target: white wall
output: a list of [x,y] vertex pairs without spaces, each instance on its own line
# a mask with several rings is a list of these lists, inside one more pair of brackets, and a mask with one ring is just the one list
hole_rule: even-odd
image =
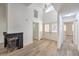
[[77,46],[78,51],[79,49],[79,11],[76,16],[75,27],[75,39]]
[[78,46],[78,22],[76,18],[74,21],[74,32],[73,33],[74,37],[73,35],[74,40],[73,41],[76,46]]
[[57,12],[55,10],[47,13],[44,13],[43,19],[43,23],[48,23],[57,22]]
[[[43,21],[42,23],[43,19],[43,4],[39,3],[40,4],[37,3],[35,4],[31,4],[33,5],[29,6],[30,11],[31,9],[30,13],[32,17],[31,20],[34,22],[38,23],[39,27],[39,34],[38,32],[39,38],[38,37],[39,41],[42,37],[42,33],[43,27],[42,29]],[[38,12],[38,18],[35,18],[34,15],[34,10],[37,10]]]
[[[8,33],[14,33],[23,32],[24,34],[24,38],[23,36],[24,41],[23,39],[24,45],[26,45],[32,43],[32,20],[30,19],[31,17],[28,11],[30,10],[28,9],[27,8],[27,7],[22,4],[8,4]],[[29,17],[30,17],[30,18],[29,19]]]
[[[42,23],[43,22],[39,20],[42,20],[42,15],[41,11],[43,10],[36,8],[34,9],[38,9],[39,17],[38,19],[34,18],[34,11],[33,13],[34,7],[32,6],[26,7],[25,5],[16,3],[14,4],[8,4],[8,33],[24,32],[22,33],[24,33],[24,37],[22,38],[24,38],[23,42],[24,40],[24,45],[27,45],[33,42],[33,25],[34,19],[37,23],[38,22]],[[38,25],[41,26],[42,26],[42,24]],[[38,32],[41,33],[41,30]],[[41,36],[40,34],[39,36]],[[37,22],[37,20],[38,20],[38,21]]]
[[7,30],[6,26],[7,28],[6,24],[7,25],[6,12],[6,4],[0,4],[0,43],[3,43],[4,41],[3,31],[4,32],[8,31]]

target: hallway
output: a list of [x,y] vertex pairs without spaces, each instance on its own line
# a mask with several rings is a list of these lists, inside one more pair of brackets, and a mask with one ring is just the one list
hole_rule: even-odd
[[63,44],[60,50],[59,49],[57,55],[60,56],[58,55],[63,56],[79,56],[79,53],[73,43],[72,39],[73,39],[71,35],[69,36],[64,37],[67,39],[65,39]]

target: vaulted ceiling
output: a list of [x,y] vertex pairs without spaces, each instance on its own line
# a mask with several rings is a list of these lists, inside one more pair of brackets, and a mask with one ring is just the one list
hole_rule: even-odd
[[[53,7],[56,9],[54,11],[49,12],[49,13],[45,14],[46,16],[49,16],[49,14],[51,19],[48,19],[47,22],[50,20],[51,23],[52,21],[56,21],[55,16],[54,14],[57,12],[57,13],[60,13],[62,16],[70,13],[76,13],[76,12],[79,12],[79,3],[51,3]],[[26,4],[23,4],[28,7],[28,6],[31,6],[31,7],[44,8],[45,9],[45,6],[44,5],[48,3],[26,3]],[[45,19],[46,22],[46,19]],[[55,11],[57,11],[55,12]],[[54,17],[53,16],[54,15]],[[55,12],[55,13],[54,12]],[[50,13],[50,14],[49,13]],[[51,16],[52,15],[52,16]],[[46,17],[45,18],[46,18]],[[54,18],[54,19],[53,18]]]
[[54,6],[57,11],[63,15],[69,13],[75,12],[79,12],[79,3],[53,3],[52,5]]
[[[56,10],[58,12],[62,14],[62,15],[65,14],[73,12],[78,12],[79,10],[79,3],[52,3],[52,4]],[[34,3],[40,6],[38,7],[44,6],[42,5],[47,3],[45,3]],[[25,6],[29,6],[33,4],[31,3],[24,3]]]

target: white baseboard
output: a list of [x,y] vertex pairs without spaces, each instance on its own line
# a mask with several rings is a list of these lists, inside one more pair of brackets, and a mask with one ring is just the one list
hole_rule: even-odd
[[30,43],[24,43],[23,47],[33,43],[33,41],[28,42]]

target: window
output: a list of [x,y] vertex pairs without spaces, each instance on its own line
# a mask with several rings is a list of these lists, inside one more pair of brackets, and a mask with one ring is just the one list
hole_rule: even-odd
[[49,24],[45,24],[45,32],[49,32]]
[[66,23],[64,26],[64,31],[66,31]]
[[52,24],[52,32],[57,32],[57,24]]
[[38,18],[38,11],[36,10],[34,10],[34,17],[37,18]]

